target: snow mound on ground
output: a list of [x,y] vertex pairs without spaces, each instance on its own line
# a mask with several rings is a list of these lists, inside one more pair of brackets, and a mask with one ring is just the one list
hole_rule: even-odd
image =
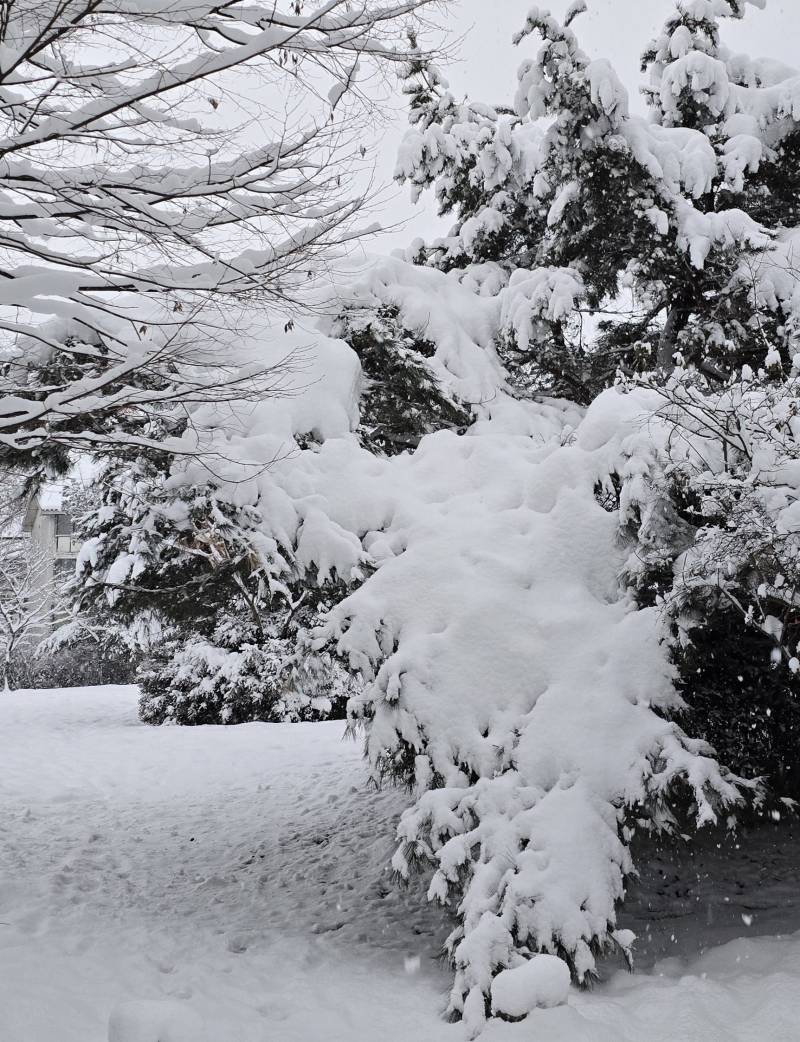
[[110,1014],[108,1030],[108,1042],[207,1042],[207,1036],[203,1022],[199,1015],[180,1002],[167,1000],[138,1000],[119,1003]]
[[537,1007],[549,1008],[560,1005],[566,1001],[570,985],[570,972],[564,961],[555,956],[539,954],[511,969],[501,971],[493,981],[491,991],[492,1013],[511,1018],[522,1018]]

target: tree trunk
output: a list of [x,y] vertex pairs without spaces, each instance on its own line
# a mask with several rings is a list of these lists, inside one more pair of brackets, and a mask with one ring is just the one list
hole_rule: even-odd
[[670,371],[675,367],[674,356],[677,346],[677,340],[680,333],[687,324],[690,312],[686,303],[680,300],[672,304],[668,312],[667,319],[658,344],[656,362],[659,369]]

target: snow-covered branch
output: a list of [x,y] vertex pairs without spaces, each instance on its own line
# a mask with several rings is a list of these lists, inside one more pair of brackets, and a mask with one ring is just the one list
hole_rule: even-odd
[[[210,344],[219,326],[234,327],[243,304],[292,309],[331,248],[342,249],[362,231],[357,220],[369,193],[368,156],[361,142],[371,107],[361,82],[377,68],[405,60],[403,30],[432,0],[353,4],[339,0],[308,6],[151,0],[137,4],[111,0],[23,0],[0,10],[0,445],[17,452],[64,433],[64,419],[97,435],[99,416],[152,403],[154,391],[168,401],[189,403],[239,394],[257,376],[221,344]],[[93,348],[98,364],[44,386],[36,373],[45,357],[68,369],[77,343]]]

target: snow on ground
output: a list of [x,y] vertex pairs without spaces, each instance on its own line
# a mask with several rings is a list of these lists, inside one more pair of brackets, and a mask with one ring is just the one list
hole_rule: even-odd
[[755,824],[743,822],[735,833],[708,829],[684,838],[665,839],[662,843],[640,842],[634,850],[634,859],[640,870],[640,878],[631,884],[620,918],[620,925],[637,933],[636,960],[638,969],[647,969],[664,956],[688,957],[738,938],[781,934],[800,930],[800,887],[797,880],[800,863],[800,823],[795,815],[784,815],[778,820]]
[[[464,1028],[440,1020],[450,977],[436,957],[450,924],[415,891],[397,892],[386,869],[403,793],[370,791],[358,743],[342,741],[342,723],[149,729],[136,721],[134,688],[108,688],[3,695],[0,708],[0,1042],[250,1042],[462,1042]],[[673,958],[657,963],[650,975],[617,973],[589,994],[571,993],[566,1006],[534,1012],[534,1023],[491,1023],[481,1038],[489,1042],[673,1042],[800,1039],[800,934],[781,938],[739,938],[688,965]],[[637,916],[648,902],[639,895]]]

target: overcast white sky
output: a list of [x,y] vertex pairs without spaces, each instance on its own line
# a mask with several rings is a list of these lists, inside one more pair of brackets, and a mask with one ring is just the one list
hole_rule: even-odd
[[[453,0],[449,19],[454,37],[465,37],[454,50],[453,61],[444,71],[455,96],[468,95],[474,100],[508,104],[513,97],[518,63],[538,46],[536,36],[514,48],[510,38],[521,26],[534,0]],[[583,47],[591,56],[609,58],[628,87],[634,106],[642,79],[639,69],[639,55],[649,40],[658,32],[673,5],[671,0],[588,0],[589,10],[573,24]],[[724,24],[724,40],[732,49],[753,55],[776,58],[796,67],[800,66],[800,0],[768,0],[764,11],[751,6],[743,22],[729,21]],[[381,252],[405,244],[417,235],[428,239],[441,226],[430,204],[412,209],[405,190],[399,191],[388,201],[381,219],[385,222],[409,219],[403,230],[381,236],[374,244]],[[380,148],[378,176],[383,183],[390,182],[397,144],[404,129],[404,112],[399,109],[396,122],[390,127]],[[547,7],[560,17],[570,0],[541,0],[539,6]]]

